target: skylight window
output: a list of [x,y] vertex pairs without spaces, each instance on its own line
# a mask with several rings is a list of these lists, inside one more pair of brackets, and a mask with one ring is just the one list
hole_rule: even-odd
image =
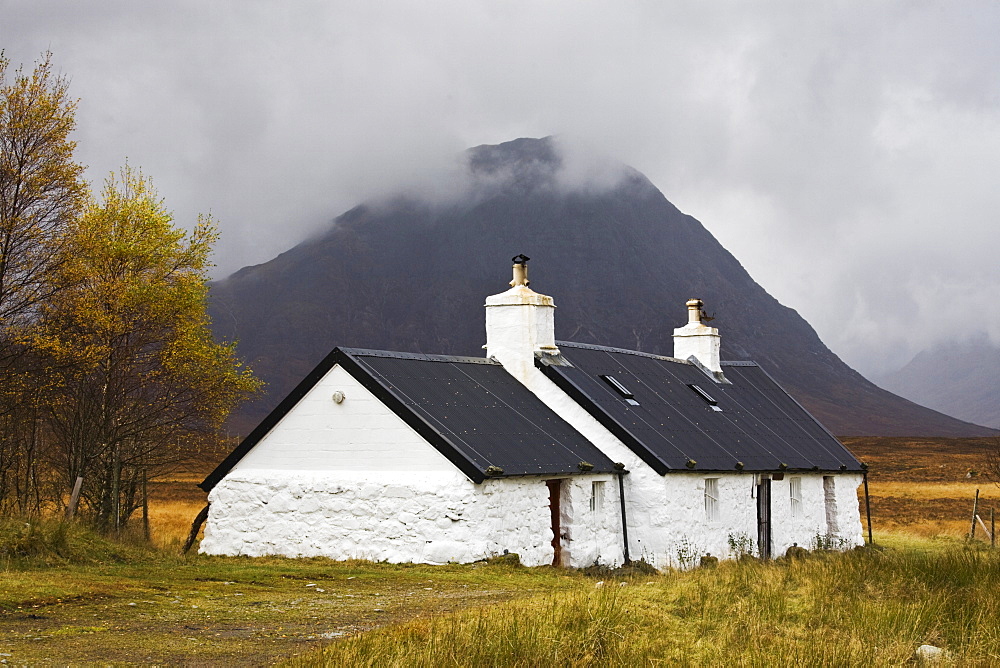
[[688,384],[689,389],[690,388],[703,399],[707,402],[713,411],[721,412],[722,410],[718,405],[717,401],[703,389],[699,386],[695,384]]
[[600,377],[619,393],[622,397],[629,405],[638,406],[639,402],[634,399],[634,394],[627,389],[618,379],[610,375],[601,375]]

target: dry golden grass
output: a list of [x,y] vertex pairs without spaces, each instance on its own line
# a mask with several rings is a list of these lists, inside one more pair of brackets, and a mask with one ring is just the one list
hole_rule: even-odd
[[873,493],[876,488],[881,496],[899,496],[925,500],[946,499],[972,499],[979,488],[981,499],[989,496],[996,497],[995,490],[1000,492],[991,484],[985,487],[980,479],[975,481],[946,483],[894,481],[879,481],[876,487],[871,486]]
[[[874,531],[888,531],[908,533],[924,537],[963,537],[969,533],[975,492],[980,489],[979,515],[988,523],[990,508],[1000,507],[1000,488],[984,476],[988,448],[996,446],[995,439],[893,438],[850,438],[843,441],[858,458],[869,464],[869,487]],[[986,538],[978,526],[977,538]],[[859,499],[863,503],[863,490],[859,490]]]
[[[179,548],[185,541],[194,518],[207,502],[207,494],[196,486],[205,478],[203,474],[196,472],[179,472],[149,484],[150,503],[149,510],[151,539],[155,546],[163,548]],[[139,521],[137,516],[132,522]]]
[[[73,552],[95,551],[90,559],[33,557],[10,561],[0,573],[0,650],[19,664],[81,664],[262,665],[333,642],[331,649],[291,665],[578,665],[775,665],[775,656],[785,665],[904,665],[920,643],[945,646],[963,666],[1000,664],[1000,553],[956,540],[966,534],[975,487],[981,488],[984,508],[1000,497],[1000,490],[982,477],[966,478],[968,471],[982,469],[985,442],[938,439],[848,439],[848,445],[868,464],[876,540],[889,549],[863,550],[841,556],[819,554],[803,562],[725,563],[717,568],[639,577],[610,575],[602,588],[581,573],[547,568],[527,569],[480,564],[441,567],[331,562],[325,560],[217,558],[175,552],[206,497],[196,484],[215,466],[213,461],[150,483],[152,537],[159,550],[84,533],[82,526],[63,527]],[[21,544],[24,521],[9,524]]]
[[922,643],[943,647],[951,655],[947,665],[990,666],[1000,661],[1000,599],[994,594],[1000,581],[1000,559],[995,551],[953,543],[935,550],[856,550],[843,555],[814,554],[805,559],[768,562],[725,562],[716,568],[609,581],[602,586],[579,587],[510,602],[502,602],[440,617],[425,617],[359,634],[283,664],[290,667],[339,666],[415,668],[445,666],[572,666],[580,668],[594,666],[902,666],[914,664],[914,652]]

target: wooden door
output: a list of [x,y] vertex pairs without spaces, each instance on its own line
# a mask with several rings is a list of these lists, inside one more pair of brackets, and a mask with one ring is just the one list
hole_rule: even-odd
[[758,553],[761,559],[772,559],[772,532],[771,509],[771,479],[767,478],[760,481],[757,486],[757,516],[758,538]]
[[549,493],[549,500],[551,520],[551,528],[553,536],[551,544],[553,548],[553,560],[552,565],[558,567],[562,565],[562,548],[561,537],[560,512],[561,480],[548,480],[546,483]]

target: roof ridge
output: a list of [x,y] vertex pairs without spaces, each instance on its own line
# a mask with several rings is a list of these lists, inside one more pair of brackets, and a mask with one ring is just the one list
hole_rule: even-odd
[[[670,356],[660,355],[615,347],[564,341],[556,341],[556,346],[564,346],[574,348],[579,348],[633,355],[691,365],[690,361]],[[732,361],[721,361],[720,364],[731,366],[760,366],[757,362],[750,360],[734,360]]]
[[499,365],[500,363],[492,358],[436,354],[418,353],[347,347],[340,347],[339,350],[352,357],[374,357],[439,362]]
[[692,365],[689,361],[673,357],[614,347],[594,344],[589,344],[561,341],[556,341],[557,348],[563,346],[574,348],[578,348],[633,355],[661,360],[668,361],[672,361],[688,365]]

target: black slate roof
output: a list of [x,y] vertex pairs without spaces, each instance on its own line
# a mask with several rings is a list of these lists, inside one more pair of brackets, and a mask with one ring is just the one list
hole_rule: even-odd
[[341,366],[477,484],[490,477],[579,473],[581,461],[593,466],[592,473],[609,473],[615,469],[612,461],[493,360],[452,356],[412,354],[337,347],[322,361],[199,486],[207,491],[216,485],[295,405],[335,364]]
[[861,471],[861,463],[827,430],[775,382],[762,368],[751,362],[722,362],[724,376],[731,384],[718,383],[701,367],[686,361],[613,348],[558,342],[562,359],[569,365],[538,363],[542,371],[661,475],[671,471],[775,471],[782,470]]

